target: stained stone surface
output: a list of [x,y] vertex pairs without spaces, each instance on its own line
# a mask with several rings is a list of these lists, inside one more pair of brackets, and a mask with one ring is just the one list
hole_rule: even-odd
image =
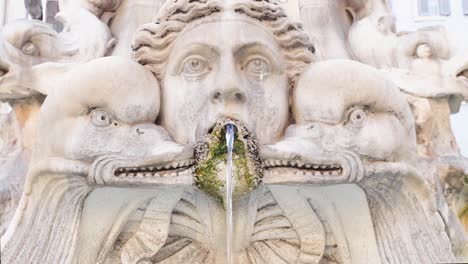
[[[17,20],[0,28],[0,226],[2,263],[321,263],[447,263],[468,261],[468,204],[468,159],[461,156],[450,126],[450,117],[468,97],[468,48],[468,39],[439,26],[411,32],[396,32],[392,15],[383,0],[299,0],[297,13],[278,0],[82,0],[60,2],[58,18],[65,26],[59,34],[50,25],[38,20]],[[229,229],[226,193],[227,161],[226,124],[234,125],[232,225]],[[227,250],[228,230],[233,229],[232,247]]]

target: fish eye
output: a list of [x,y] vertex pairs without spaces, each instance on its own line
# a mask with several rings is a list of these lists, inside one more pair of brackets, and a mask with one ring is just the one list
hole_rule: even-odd
[[109,112],[102,109],[93,109],[90,114],[91,122],[94,126],[99,127],[105,127],[109,126],[113,123],[112,116]]
[[349,122],[355,125],[362,126],[365,122],[367,118],[367,114],[365,110],[360,108],[356,108],[350,112],[348,119]]
[[463,70],[457,74],[457,77],[462,78],[464,78],[468,80],[468,69],[465,69]]
[[39,56],[39,50],[37,46],[32,42],[26,42],[21,48],[21,50],[24,54],[32,56]]

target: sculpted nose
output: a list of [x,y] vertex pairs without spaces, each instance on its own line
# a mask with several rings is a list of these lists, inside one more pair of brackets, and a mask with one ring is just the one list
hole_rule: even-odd
[[235,104],[240,104],[245,103],[246,99],[246,96],[244,92],[237,88],[231,87],[233,88],[219,88],[212,92],[211,99],[213,103],[217,103],[217,104],[221,103],[228,104],[232,103]]
[[247,100],[247,96],[245,92],[244,88],[240,79],[240,75],[237,71],[236,65],[233,58],[225,57],[221,65],[220,69],[221,73],[218,78],[214,89],[211,94],[211,101],[216,104],[244,104]]

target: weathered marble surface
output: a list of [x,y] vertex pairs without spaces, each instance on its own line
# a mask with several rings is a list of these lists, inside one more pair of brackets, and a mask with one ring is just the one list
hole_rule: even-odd
[[[102,185],[139,185],[132,170],[120,174],[109,173],[106,166],[115,166],[124,168],[142,165],[163,166],[167,164],[175,168],[183,168],[191,161],[182,157],[192,154],[186,148],[171,142],[165,131],[152,123],[159,111],[159,92],[157,84],[153,76],[136,63],[115,57],[108,57],[78,66],[65,79],[68,84],[66,89],[58,89],[50,92],[41,109],[41,114],[34,151],[23,195],[16,214],[2,240],[2,260],[8,263],[67,263],[74,260],[75,248],[84,247],[80,243],[76,244],[81,220],[87,222],[86,207],[82,207],[89,193],[96,187]],[[164,176],[154,171],[140,180],[147,184],[159,176],[164,180]],[[33,239],[40,244],[40,248],[33,244],[29,247],[25,247],[24,242]],[[113,226],[113,222],[119,220],[110,218],[111,222],[101,223],[107,228]],[[122,204],[116,204],[115,210],[120,211]],[[114,76],[128,76],[117,81]],[[183,173],[178,170],[179,177],[184,178]],[[112,214],[112,209],[108,208],[107,213]],[[66,103],[62,98],[71,98]],[[188,185],[192,181],[188,177]],[[69,130],[70,134],[63,132]]]
[[[456,39],[451,32],[441,28],[432,28],[401,34],[395,33],[393,20],[384,2],[375,0],[321,1],[298,1],[302,24],[291,20],[276,0],[140,0],[83,0],[61,2],[61,15],[65,23],[65,32],[57,33],[40,21],[18,21],[4,27],[0,35],[0,98],[3,102],[0,111],[0,231],[2,235],[2,262],[10,263],[226,263],[226,206],[223,201],[227,151],[223,125],[231,122],[236,128],[234,150],[235,181],[233,263],[424,263],[465,261],[468,253],[466,232],[460,222],[467,220],[465,179],[468,174],[468,160],[460,155],[450,128],[449,117],[468,96],[467,50],[454,47]],[[360,61],[336,60],[331,58],[349,58]]]
[[[355,59],[383,70],[398,86],[402,92],[406,95],[415,119],[418,148],[418,156],[429,160],[431,165],[426,165],[440,172],[444,193],[450,193],[450,197],[459,196],[455,200],[466,202],[468,198],[465,186],[455,188],[449,187],[453,184],[446,181],[449,177],[436,167],[450,166],[457,172],[459,182],[468,176],[464,172],[468,164],[465,157],[460,155],[458,146],[450,126],[450,115],[459,111],[460,103],[468,98],[468,84],[466,74],[468,67],[468,51],[467,47],[468,39],[466,35],[454,33],[457,27],[467,27],[466,21],[456,21],[446,28],[440,27],[432,27],[420,29],[414,32],[395,32],[391,14],[380,1],[362,1],[368,3],[357,5],[360,9],[352,6],[352,10],[365,10],[364,15],[352,24],[349,30],[348,39],[349,47]],[[465,206],[456,206],[450,201],[450,207],[463,219],[467,217]]]
[[[380,259],[368,262],[380,261],[384,263],[395,261],[402,256],[409,262],[450,262],[456,260],[450,251],[452,247],[463,247],[463,241],[452,240],[452,246],[442,223],[448,220],[441,218],[441,207],[431,195],[431,191],[424,174],[419,174],[415,157],[415,134],[411,111],[396,86],[375,69],[355,62],[341,61],[328,61],[315,64],[303,73],[293,96],[293,112],[297,124],[290,127],[285,140],[267,148],[263,156],[273,156],[271,171],[265,174],[264,182],[287,183],[318,183],[323,184],[356,183],[364,192],[368,200],[360,200],[369,206],[373,224],[368,229],[374,229]],[[292,172],[280,165],[286,162],[286,167],[293,167]],[[340,76],[339,80],[334,77],[337,72]],[[320,169],[314,169],[314,164],[318,164]]]

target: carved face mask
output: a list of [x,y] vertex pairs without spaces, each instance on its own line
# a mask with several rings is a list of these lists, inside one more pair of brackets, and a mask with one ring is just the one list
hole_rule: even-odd
[[227,117],[242,121],[250,133],[254,133],[261,143],[271,143],[278,139],[287,124],[288,116],[288,80],[284,69],[282,56],[274,38],[267,32],[259,26],[243,21],[232,20],[228,21],[203,23],[182,33],[176,40],[169,59],[162,92],[161,124],[167,129],[177,142],[187,144],[195,143],[200,137],[208,133],[220,117]]

